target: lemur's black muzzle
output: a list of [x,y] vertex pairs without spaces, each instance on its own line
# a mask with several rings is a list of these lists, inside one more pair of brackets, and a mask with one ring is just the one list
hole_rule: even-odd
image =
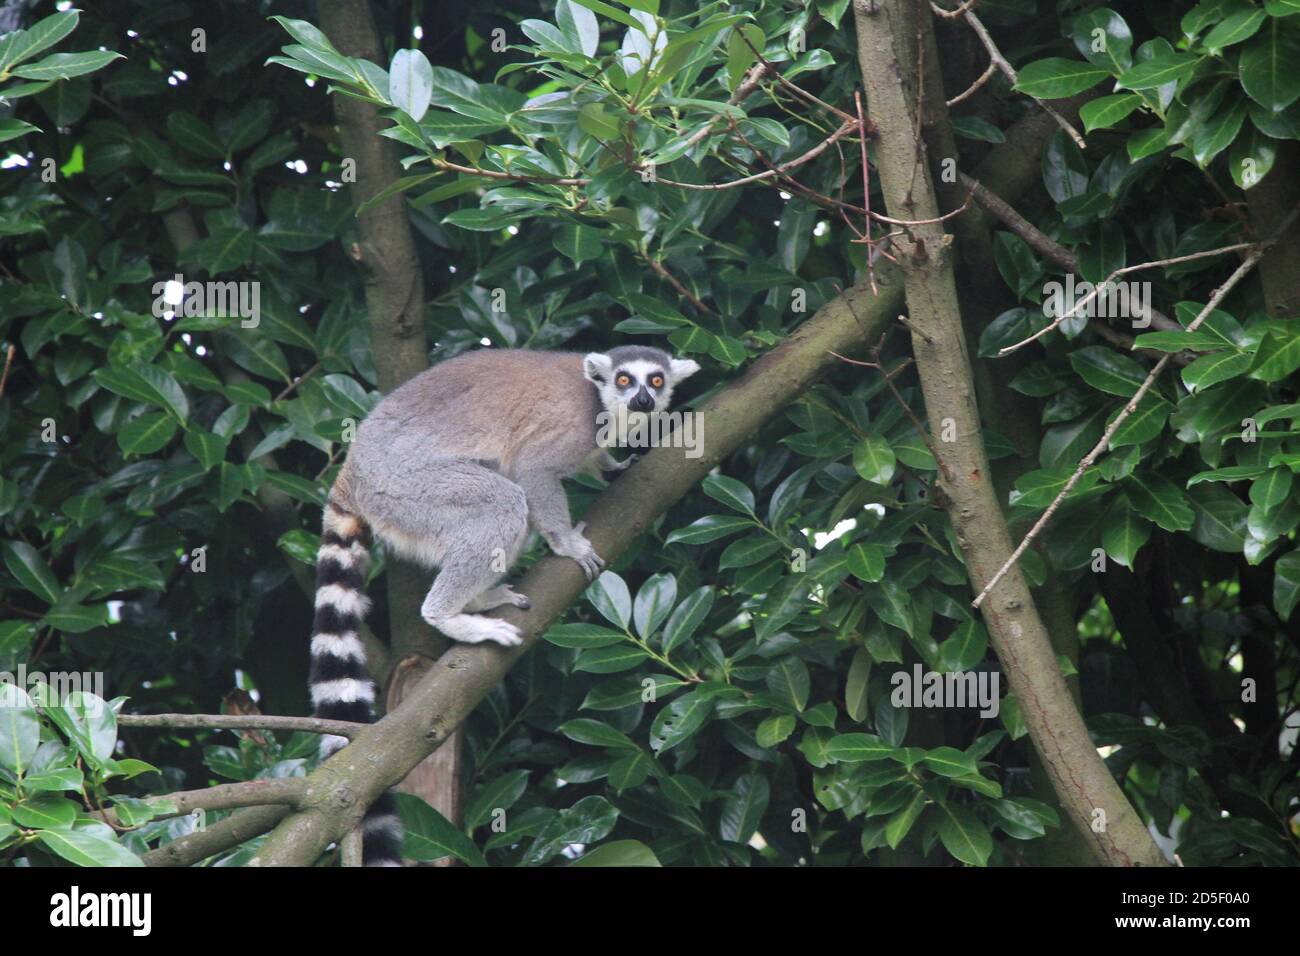
[[654,408],[655,402],[653,398],[644,387],[641,387],[637,394],[628,403],[630,409],[639,412],[648,412]]

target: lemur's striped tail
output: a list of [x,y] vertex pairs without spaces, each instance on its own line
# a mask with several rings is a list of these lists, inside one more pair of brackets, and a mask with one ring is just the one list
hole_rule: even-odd
[[[364,592],[366,572],[369,562],[369,528],[361,517],[330,501],[324,509],[322,542],[318,553],[314,621],[312,630],[309,686],[315,717],[361,722],[373,722],[376,687],[367,670],[364,647],[359,637],[360,625],[371,604]],[[365,866],[401,866],[402,831],[393,795],[386,792],[368,808],[363,820],[363,857]],[[328,735],[321,737],[321,758],[329,757],[348,743],[346,738]]]

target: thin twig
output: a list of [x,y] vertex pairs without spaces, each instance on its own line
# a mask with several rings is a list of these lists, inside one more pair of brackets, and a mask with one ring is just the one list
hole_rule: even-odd
[[319,718],[260,715],[196,715],[172,713],[168,714],[120,714],[117,718],[118,725],[129,727],[187,729],[272,730],[298,731],[339,736],[350,739],[369,725],[360,723]]
[[971,96],[984,86],[988,81],[998,70],[998,64],[991,60],[984,73],[969,87],[962,93],[946,101],[946,106],[950,108],[962,102]]
[[[766,70],[766,66],[762,63],[757,63],[749,71],[728,100],[728,105],[736,106],[758,87],[760,81]],[[718,114],[688,137],[685,152],[689,150],[705,138],[713,131],[718,120],[723,119],[723,114]]]
[[672,285],[675,290],[692,304],[696,309],[705,314],[716,314],[690,291],[674,276],[669,272],[663,264],[647,253],[642,258],[655,272]]
[[980,0],[967,0],[958,7],[952,10],[947,10],[941,7],[936,3],[931,4],[932,9],[935,14],[943,18],[949,19],[953,19],[961,17],[967,12],[973,9]]
[[775,77],[778,83],[806,101],[819,106],[839,117],[842,122],[855,123],[854,117],[842,110],[823,101],[785,78],[776,67],[765,58],[760,50],[755,48],[743,31],[739,32],[740,37],[755,55],[760,64],[764,66],[769,74]]
[[[1009,228],[1037,252],[1069,273],[1079,273],[1079,261],[1077,255],[1069,249],[1046,235],[1016,211],[1011,205],[991,191],[976,179],[964,173],[958,173],[960,182],[969,188],[978,204]],[[1150,311],[1151,327],[1157,330],[1182,331],[1182,326],[1153,307]]]
[[277,395],[276,395],[272,402],[278,402],[285,399],[289,395],[297,389],[300,384],[322,369],[322,364],[318,361],[304,373],[298,377]]
[[1255,244],[1249,243],[1237,243],[1228,246],[1168,259],[1151,261],[1121,268],[1112,272],[1087,295],[1064,314],[1055,318],[1052,323],[1025,339],[999,350],[998,357],[1009,354],[1047,334],[1087,305],[1118,277],[1132,272],[1157,267],[1162,267],[1219,255],[1234,251],[1254,248]]
[[[1135,411],[1139,403],[1171,360],[1173,355],[1166,354],[1156,364],[1098,442],[1080,462],[1067,482],[1007,560],[991,578],[971,604],[976,609],[1002,578],[1016,563],[1037,536],[1042,532],[1056,511],[1084,474],[1107,447],[1120,426]],[[1204,307],[1187,327],[1187,331],[1194,332],[1219,305],[1227,295],[1255,266],[1268,250],[1292,225],[1300,216],[1300,206],[1296,206],[1266,241],[1255,245],[1232,274],[1216,289]]]
[[[983,24],[973,12],[966,10],[962,16],[983,44],[992,61],[1014,86],[1018,78],[1014,68],[1001,52]],[[1059,112],[1042,100],[1035,97],[1030,97],[1066,132],[1081,149],[1086,148],[1086,142],[1083,137]],[[949,14],[932,2],[931,8],[941,15]]]
[[3,396],[5,386],[15,352],[15,345],[11,343],[8,347],[2,375],[0,373],[0,397]]

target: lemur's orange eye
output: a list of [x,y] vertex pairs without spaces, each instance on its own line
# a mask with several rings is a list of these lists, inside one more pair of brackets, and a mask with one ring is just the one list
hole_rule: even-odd
[[664,383],[664,379],[662,375],[656,375],[651,376],[650,381],[651,386],[657,389],[662,388]]
[[616,377],[616,385],[620,388],[627,388],[631,383],[631,379],[629,375],[625,374],[621,374]]

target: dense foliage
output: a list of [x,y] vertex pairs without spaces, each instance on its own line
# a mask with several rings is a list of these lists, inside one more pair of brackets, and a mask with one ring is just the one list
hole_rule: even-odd
[[[0,169],[0,340],[16,348],[0,401],[1,670],[103,672],[104,696],[132,711],[217,713],[228,690],[251,691],[264,713],[303,713],[310,601],[300,584],[314,558],[319,512],[352,428],[379,398],[333,97],[356,96],[380,105],[405,158],[401,191],[419,242],[432,361],[481,345],[592,350],[628,342],[665,343],[706,366],[685,390],[698,402],[866,271],[861,153],[855,132],[808,158],[845,120],[788,84],[852,116],[858,67],[848,0],[747,0],[733,5],[562,0],[557,4],[374,4],[392,59],[383,65],[344,57],[314,25],[309,4],[125,4],[43,20],[27,32],[124,53],[45,65],[0,38],[0,94],[15,112],[0,128],[14,157]],[[507,865],[561,862],[580,845],[633,862],[706,865],[1007,864],[1054,859],[1043,838],[1063,825],[1031,763],[1015,697],[990,721],[973,709],[900,708],[891,698],[895,670],[998,671],[945,515],[929,498],[936,462],[911,413],[925,418],[901,325],[882,349],[897,395],[878,371],[847,365],[764,428],[635,544],[468,721],[464,833],[407,797],[408,855]],[[1178,357],[1069,497],[1024,567],[1035,584],[1054,583],[1083,643],[1061,655],[1107,763],[1150,825],[1185,863],[1294,864],[1298,859],[1295,688],[1299,680],[1298,316],[1271,312],[1254,277],[1195,331],[1142,328],[1130,316],[1069,318],[998,384],[1034,401],[1038,434],[984,432],[989,454],[1008,470],[1007,520],[1026,532],[1164,352]],[[1266,176],[1300,175],[1274,160],[1300,133],[1300,5],[1291,0],[1151,4],[989,0],[978,11],[1020,73],[1018,91],[998,76],[956,110],[960,169],[969,170],[1040,100],[1098,90],[1082,114],[1087,150],[1059,131],[1041,155],[1041,188],[1018,208],[1077,260],[1078,281],[1099,282],[1119,268],[1258,239],[1242,207]],[[0,861],[117,863],[195,826],[138,798],[223,781],[304,774],[313,761],[311,736],[121,729],[86,696],[61,706],[11,700],[0,723]],[[997,369],[997,352],[1047,326],[1045,285],[1067,271],[1012,231],[992,237],[1005,300],[969,351]],[[1153,306],[1185,327],[1239,260],[1227,252],[1126,276],[1150,284]],[[260,322],[160,302],[167,280],[260,282]],[[939,30],[949,98],[982,73],[988,54],[959,20]],[[372,581],[375,633],[386,633],[382,560]],[[594,477],[570,486],[577,516],[603,487]],[[779,70],[736,99],[759,56]],[[735,188],[699,188],[752,176],[799,159],[802,163]],[[110,804],[124,828],[117,836],[90,813]]]

